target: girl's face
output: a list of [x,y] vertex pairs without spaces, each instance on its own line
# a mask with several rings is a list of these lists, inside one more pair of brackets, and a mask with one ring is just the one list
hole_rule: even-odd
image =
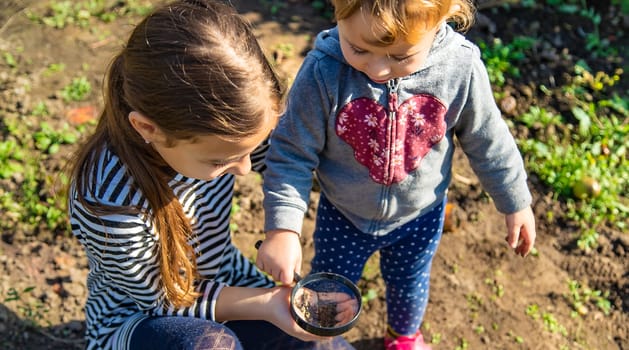
[[187,177],[204,180],[211,180],[228,173],[235,175],[244,175],[251,171],[250,153],[269,135],[271,128],[239,142],[228,141],[218,136],[200,136],[193,142],[186,140],[178,140],[174,146],[168,147],[162,142],[154,142],[153,146],[169,166],[179,173]]
[[420,70],[423,66],[439,27],[438,25],[426,32],[417,43],[411,44],[399,39],[389,46],[382,46],[374,45],[383,34],[382,30],[376,25],[378,19],[362,11],[358,11],[350,17],[338,21],[338,27],[341,49],[348,64],[367,75],[371,80],[377,83],[385,83],[389,80],[406,76]]
[[147,140],[169,166],[179,173],[187,177],[204,180],[211,180],[228,173],[235,175],[246,175],[251,169],[250,154],[267,138],[277,122],[277,116],[268,117],[257,133],[240,141],[229,141],[222,137],[211,135],[199,136],[192,140],[176,140],[175,145],[167,145],[165,135],[149,119],[136,112],[132,112],[129,117],[132,124],[142,137]]

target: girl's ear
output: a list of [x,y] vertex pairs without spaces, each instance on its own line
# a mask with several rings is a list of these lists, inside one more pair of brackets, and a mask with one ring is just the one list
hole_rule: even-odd
[[147,143],[159,141],[163,138],[160,129],[155,125],[153,121],[141,113],[136,111],[129,112],[128,118],[131,125],[145,141]]

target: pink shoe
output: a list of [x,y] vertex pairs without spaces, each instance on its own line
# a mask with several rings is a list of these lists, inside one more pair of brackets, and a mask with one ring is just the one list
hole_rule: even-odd
[[431,347],[424,342],[423,337],[419,330],[415,335],[409,336],[398,336],[396,339],[387,334],[384,339],[385,349],[388,350],[432,350]]

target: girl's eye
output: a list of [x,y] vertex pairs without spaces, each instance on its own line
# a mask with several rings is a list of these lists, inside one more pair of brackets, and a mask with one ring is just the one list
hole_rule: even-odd
[[218,162],[215,162],[211,163],[212,166],[216,168],[221,168],[226,166],[230,163],[225,162],[217,163]]
[[223,161],[221,162],[213,161],[210,163],[213,167],[218,168],[222,168],[227,166],[231,164],[241,162],[244,158],[249,156],[249,154],[248,154],[236,159]]

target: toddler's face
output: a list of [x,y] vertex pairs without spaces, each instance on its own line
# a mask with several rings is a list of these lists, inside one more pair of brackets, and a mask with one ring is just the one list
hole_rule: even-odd
[[376,24],[378,19],[361,11],[358,11],[350,17],[338,21],[338,26],[341,49],[346,60],[352,67],[364,73],[373,81],[377,83],[385,83],[389,80],[406,76],[420,70],[423,66],[439,27],[439,24],[424,34],[417,43],[411,44],[399,39],[391,45],[387,46],[376,45],[378,38],[382,36],[382,31]]

